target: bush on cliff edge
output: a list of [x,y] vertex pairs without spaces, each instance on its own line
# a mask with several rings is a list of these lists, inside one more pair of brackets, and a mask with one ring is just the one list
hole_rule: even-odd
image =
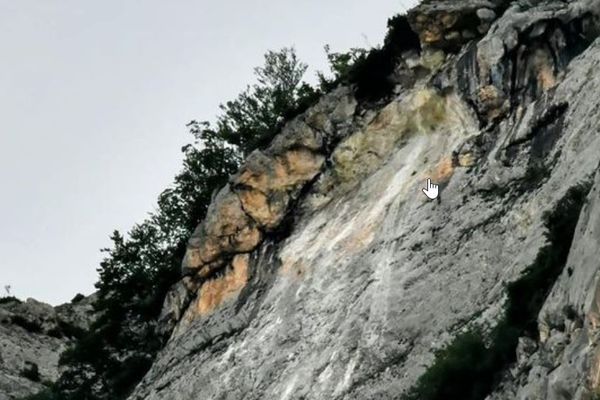
[[331,52],[329,46],[325,48],[334,79],[328,79],[320,73],[321,86],[327,89],[341,83],[355,85],[357,98],[364,101],[375,101],[391,94],[394,87],[391,77],[394,72],[400,56],[403,52],[410,50],[421,50],[419,37],[410,27],[407,16],[400,14],[388,19],[388,30],[382,47],[375,47],[368,51],[363,49],[356,48],[344,53]]
[[255,149],[266,145],[287,120],[301,112],[317,100],[320,93],[301,81],[307,66],[300,62],[292,48],[285,48],[278,52],[267,52],[264,66],[256,68],[257,83],[249,87],[234,100],[221,106],[222,113],[215,124],[193,121],[188,124],[195,142],[183,148],[184,158],[182,171],[175,177],[174,184],[159,196],[157,208],[146,220],[134,226],[127,236],[115,231],[111,237],[112,247],[104,250],[106,256],[99,266],[98,298],[94,305],[97,318],[88,332],[78,334],[76,343],[62,355],[60,362],[65,371],[56,383],[31,399],[92,400],[117,400],[126,398],[147,371],[165,339],[156,334],[156,321],[168,289],[180,278],[180,264],[184,254],[188,238],[204,217],[214,192],[226,185],[230,175],[236,172],[243,157]]

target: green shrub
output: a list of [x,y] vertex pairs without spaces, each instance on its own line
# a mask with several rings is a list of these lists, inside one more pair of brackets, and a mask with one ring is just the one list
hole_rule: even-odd
[[71,300],[71,304],[76,304],[80,302],[85,299],[85,296],[83,294],[79,293],[74,296],[75,297]]
[[6,296],[4,297],[0,297],[0,304],[4,304],[15,303],[19,304],[23,302],[17,298],[13,296]]
[[398,55],[402,52],[409,50],[421,50],[420,38],[417,33],[413,31],[409,23],[406,15],[402,14],[398,14],[388,20],[387,26],[389,28],[384,41],[384,47],[390,48],[393,54]]
[[65,323],[54,333],[77,338],[76,344],[62,354],[60,363],[64,371],[50,393],[58,395],[61,400],[114,400],[125,399],[148,370],[166,339],[157,334],[157,319],[169,288],[181,278],[181,264],[189,237],[205,216],[213,194],[227,184],[230,176],[237,171],[244,155],[267,144],[286,121],[304,110],[319,99],[320,92],[301,82],[306,66],[298,60],[293,49],[287,48],[277,52],[268,52],[265,56],[265,65],[256,69],[257,83],[249,87],[235,99],[221,106],[222,112],[215,123],[192,121],[187,125],[195,141],[183,148],[184,158],[182,171],[176,176],[173,185],[159,196],[157,209],[144,221],[134,226],[126,236],[116,230],[111,237],[112,247],[104,250],[105,256],[98,269],[97,298],[93,305],[97,317],[87,333]]
[[391,94],[395,83],[390,79],[394,71],[401,53],[408,50],[420,50],[420,43],[418,35],[413,31],[408,22],[406,15],[398,15],[388,20],[388,30],[382,47],[377,47],[368,51],[361,49],[352,49],[346,53],[331,53],[328,46],[326,50],[331,70],[334,76],[334,80],[329,80],[320,74],[321,87],[328,89],[340,83],[355,85],[357,99],[365,101],[375,101]]
[[86,332],[85,330],[75,325],[68,322],[62,320],[58,320],[58,326],[63,336],[72,339],[78,339],[84,336]]
[[47,333],[48,335],[57,338],[63,338],[65,337],[71,339],[77,339],[82,338],[86,331],[68,322],[59,319],[56,321],[57,327],[50,329]]
[[307,65],[299,61],[293,48],[284,48],[278,52],[270,51],[265,54],[264,66],[255,68],[257,83],[249,87],[235,99],[226,103],[221,106],[222,115],[217,119],[217,130],[219,135],[229,143],[239,147],[243,155],[247,155],[256,148],[262,148],[269,144],[286,120],[304,110],[319,98],[319,92],[313,89],[307,84],[301,81],[307,69]]
[[538,338],[537,317],[552,287],[564,268],[569,252],[578,219],[591,185],[585,183],[576,186],[570,190],[553,211],[544,216],[548,244],[542,248],[532,265],[527,268],[519,279],[507,285],[507,300],[503,318],[491,332],[487,341],[484,334],[478,328],[458,336],[446,347],[437,353],[434,363],[421,377],[405,398],[411,400],[443,400],[447,399],[482,400],[488,395],[508,365],[515,361],[518,338],[525,335],[534,338]]
[[20,315],[15,315],[11,316],[11,322],[16,325],[21,327],[31,333],[40,333],[42,332],[42,328],[40,324],[36,321],[31,321],[25,318]]
[[38,365],[34,363],[27,362],[25,367],[20,373],[21,376],[26,378],[34,382],[39,382],[41,381],[41,377],[39,371]]

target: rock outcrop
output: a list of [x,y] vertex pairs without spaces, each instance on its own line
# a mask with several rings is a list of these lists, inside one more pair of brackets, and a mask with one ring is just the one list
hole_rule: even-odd
[[[321,171],[328,155],[347,130],[356,108],[356,102],[347,88],[338,90],[327,96],[300,118],[287,125],[266,150],[257,150],[250,154],[238,173],[232,177],[230,185],[219,192],[208,210],[207,217],[192,236],[183,263],[184,274],[188,275],[169,296],[161,320],[169,326],[180,318],[184,321],[192,321],[197,314],[207,314],[237,293],[246,285],[245,274],[240,275],[240,269],[247,270],[249,256],[267,237],[275,235],[283,229],[282,224],[303,191]],[[218,285],[229,294],[220,296],[207,295],[204,289],[196,299],[196,304],[188,307],[190,297],[188,293],[196,291],[216,273],[225,273],[224,284]],[[234,282],[235,287],[228,286],[225,282]],[[182,310],[187,307],[186,315],[182,315]]]
[[[285,127],[266,150],[254,152],[213,202],[206,218],[191,238],[183,265],[185,275],[168,296],[162,315],[164,329],[173,332],[171,339],[130,399],[402,399],[435,361],[436,353],[468,329],[490,330],[500,322],[507,302],[506,285],[522,277],[549,245],[546,215],[571,206],[577,225],[574,235],[556,233],[569,254],[550,292],[531,292],[546,299],[537,319],[539,336],[522,335],[514,351],[516,361],[496,373],[502,378],[487,395],[489,399],[589,399],[600,390],[600,319],[598,247],[600,132],[600,75],[596,67],[600,64],[600,2],[591,0],[561,1],[430,1],[409,12],[409,18],[423,45],[421,60],[402,63],[414,76],[391,97],[375,103],[359,103],[350,88],[340,87]],[[440,185],[441,196],[431,202],[420,192],[427,177]],[[575,188],[586,188],[581,204],[570,204],[569,194]]]
[[506,9],[511,2],[510,0],[424,0],[419,6],[411,11],[409,15],[412,25],[417,32],[423,45],[430,47],[444,49],[460,49],[465,43],[481,36],[488,32],[492,24]]
[[93,318],[92,297],[87,297],[75,302],[55,307],[30,299],[25,302],[4,298],[0,304],[0,400],[20,399],[40,391],[47,383],[55,381],[59,375],[59,359],[61,354],[81,332],[87,329]]

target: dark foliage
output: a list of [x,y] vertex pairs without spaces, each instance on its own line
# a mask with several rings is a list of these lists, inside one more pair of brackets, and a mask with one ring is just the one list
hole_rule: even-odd
[[390,94],[393,88],[393,83],[390,78],[391,74],[394,72],[395,60],[390,49],[385,47],[381,48],[374,48],[357,62],[351,72],[350,81],[356,84],[357,89],[356,94],[359,99],[369,100],[373,101],[384,97]]
[[59,319],[56,321],[57,325],[55,328],[50,329],[47,333],[48,335],[56,338],[60,338],[77,339],[81,338],[86,334],[85,330],[70,323]]
[[421,50],[420,40],[418,34],[412,30],[408,21],[407,15],[400,14],[393,17],[388,20],[388,30],[384,42],[384,47],[389,48],[392,53],[396,55],[409,50]]
[[339,83],[354,84],[356,88],[356,95],[359,100],[370,101],[375,101],[391,94],[394,86],[391,77],[395,69],[401,53],[408,50],[420,50],[420,43],[418,35],[412,30],[405,15],[398,15],[388,20],[388,31],[382,47],[377,47],[367,51],[360,49],[354,49],[346,53],[331,53],[326,46],[326,50],[334,78],[332,82],[321,75],[321,84],[326,90]]
[[483,333],[476,330],[460,335],[449,345],[437,354],[435,362],[420,379],[406,398],[417,400],[436,400],[449,399],[482,400],[488,395],[499,378],[499,374],[511,363],[515,361],[518,340],[522,335],[537,337],[537,317],[546,298],[565,265],[579,216],[590,188],[590,184],[582,184],[571,189],[559,203],[555,210],[545,216],[548,244],[541,250],[533,264],[527,268],[521,278],[507,286],[508,298],[503,319],[492,331],[487,342]]
[[40,382],[41,378],[39,371],[38,365],[34,363],[26,363],[25,367],[20,373],[21,376],[34,382]]
[[291,105],[284,110],[282,112],[283,121],[285,122],[289,121],[303,113],[308,110],[311,106],[315,105],[322,96],[322,92],[319,90],[314,88],[310,85],[304,82],[298,89],[296,101]]
[[238,147],[243,155],[249,154],[253,149],[265,147],[282,126],[286,120],[297,115],[318,99],[319,93],[307,84],[302,84],[302,78],[307,69],[307,65],[299,61],[293,48],[285,48],[277,52],[270,51],[265,54],[265,62],[264,66],[256,68],[255,73],[258,82],[249,87],[234,100],[228,102],[220,106],[223,113],[217,120],[217,129],[220,136],[229,143]]
[[520,327],[523,333],[532,337],[538,337],[537,322],[537,316],[552,286],[562,271],[567,260],[579,215],[583,206],[591,185],[586,183],[573,187],[559,203],[556,209],[546,216],[547,237],[548,243],[538,255],[533,265],[528,268],[519,280],[508,285],[508,300],[506,312],[506,320],[511,325]]
[[483,398],[491,383],[489,376],[490,367],[488,356],[488,350],[479,332],[469,332],[459,336],[447,347],[436,355],[435,362],[420,379],[417,386],[410,395],[409,399],[468,399]]
[[67,368],[55,386],[65,399],[124,399],[147,371],[155,355],[163,345],[163,339],[155,333],[156,321],[166,294],[171,285],[180,278],[180,263],[185,251],[186,242],[193,229],[205,215],[213,191],[226,184],[229,175],[237,169],[238,159],[234,149],[218,138],[204,125],[195,123],[189,126],[196,138],[196,143],[185,148],[184,170],[175,179],[175,185],[161,194],[158,203],[158,210],[145,221],[132,229],[127,238],[115,231],[112,237],[113,248],[105,250],[107,255],[99,268],[98,298],[94,305],[98,317],[87,334],[63,325],[65,333],[79,338],[75,346],[66,351],[61,358],[61,364]]

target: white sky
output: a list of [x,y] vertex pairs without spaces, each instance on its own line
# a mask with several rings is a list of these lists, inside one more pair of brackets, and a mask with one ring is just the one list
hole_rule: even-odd
[[313,79],[314,71],[326,69],[323,46],[328,43],[336,50],[380,44],[385,32],[387,18],[412,6],[417,0],[248,0],[191,1],[125,0],[0,0],[0,227],[0,296],[4,295],[4,285],[12,285],[12,293],[22,298],[33,297],[54,304],[70,300],[77,292],[92,293],[102,248],[110,245],[109,236],[115,228],[124,232],[153,209],[157,195],[170,184],[181,163],[180,147],[191,140],[184,125],[191,119],[214,119],[219,104],[236,96],[252,79],[253,67],[261,64],[264,51],[294,45],[301,59],[312,67],[307,78]]

